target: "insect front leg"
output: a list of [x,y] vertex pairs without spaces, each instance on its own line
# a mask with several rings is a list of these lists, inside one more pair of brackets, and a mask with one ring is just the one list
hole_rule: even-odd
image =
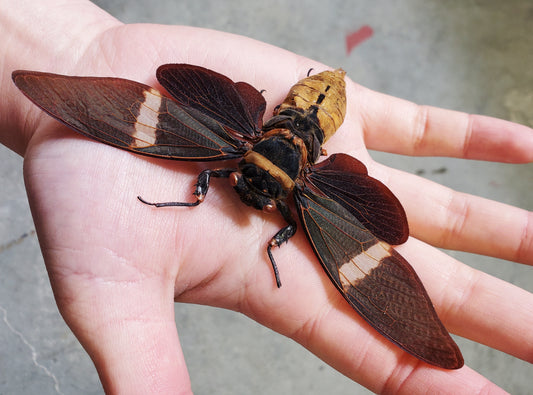
[[280,212],[285,220],[287,221],[288,225],[277,232],[270,241],[267,248],[267,252],[273,268],[277,286],[279,289],[281,286],[281,282],[278,269],[271,251],[272,247],[279,247],[283,242],[287,242],[296,232],[297,227],[296,222],[293,218],[290,210],[287,204],[283,201],[277,201],[277,207]]
[[193,194],[198,199],[194,202],[163,202],[155,203],[149,202],[138,196],[138,198],[142,203],[153,206],[158,207],[187,206],[186,207],[196,206],[200,204],[204,199],[206,195],[209,188],[209,184],[211,177],[228,178],[236,169],[208,169],[201,172],[198,176],[195,190]]

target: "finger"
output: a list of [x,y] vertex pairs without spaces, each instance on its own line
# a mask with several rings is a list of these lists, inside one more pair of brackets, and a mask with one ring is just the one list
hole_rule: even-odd
[[351,102],[353,108],[360,113],[367,147],[371,149],[413,156],[443,156],[513,163],[525,163],[533,161],[533,130],[529,127],[498,119],[485,116],[475,115],[428,106],[419,106],[414,103],[358,87]]
[[[342,373],[377,393],[426,393],[429,386],[439,393],[478,393],[482,390],[499,391],[498,387],[467,367],[454,371],[447,371],[429,366],[406,353],[381,336],[355,313],[329,281],[316,262],[313,267],[304,259],[287,256],[292,254],[287,248],[284,260],[291,262],[292,271],[284,270],[285,287],[272,294],[267,307],[262,300],[260,307],[271,312],[267,323],[274,329],[291,337]],[[461,265],[435,249],[416,241],[402,251],[421,277],[435,303],[437,311],[444,319],[444,324],[462,334],[461,315],[463,311],[452,310],[447,304],[457,302],[457,293],[447,294],[447,287],[454,278],[454,274]],[[497,341],[502,348],[523,356],[527,351],[520,353],[515,346],[521,340],[516,338],[510,346],[506,344],[507,338],[501,338]],[[272,311],[292,319],[279,324],[272,317]],[[476,329],[483,328],[478,322],[483,310],[476,315]],[[485,329],[489,329],[489,317],[485,317]],[[524,329],[523,325],[517,328],[514,324],[512,329]]]
[[[467,366],[455,371],[437,369],[417,360],[372,332],[374,330],[363,322],[354,324],[353,312],[343,312],[336,310],[332,310],[330,315],[322,316],[321,324],[312,323],[308,326],[315,329],[313,334],[303,332],[301,336],[307,339],[306,347],[337,370],[376,393],[412,394],[423,394],[428,393],[427,388],[432,388],[435,393],[447,393],[451,394],[466,393],[481,393],[483,389],[490,393],[502,391],[499,387]],[[300,342],[300,337],[294,338]]]
[[533,212],[468,194],[458,192],[426,179],[411,174],[377,165],[373,165],[372,173],[390,187],[402,203],[407,213],[411,235],[419,239],[438,247],[475,253],[533,265]]
[[415,239],[411,239],[408,243],[398,248],[408,259],[424,283],[440,317],[450,332],[489,346],[529,362],[533,361],[533,335],[530,329],[533,324],[533,294],[516,286],[460,263],[443,252]]
[[[154,298],[154,292],[144,287],[128,284],[118,284],[113,280],[106,284],[92,283],[83,291],[79,292],[75,299],[65,303],[58,299],[58,304],[67,322],[93,360],[106,393],[190,393],[190,381],[175,326],[172,294],[164,298]],[[116,294],[118,287],[122,291],[119,299]]]
[[[333,287],[327,287],[325,299],[311,301],[318,308],[310,313],[299,329],[292,334],[294,338],[340,371],[378,393],[420,393],[421,389],[430,386],[437,392],[456,393],[478,393],[481,389],[489,391],[501,391],[498,387],[467,367],[454,371],[445,371],[429,367],[410,356],[382,338],[346,305]],[[399,249],[413,266],[425,285],[439,315],[448,329],[452,332],[500,350],[530,362],[532,357],[533,339],[530,328],[533,323],[533,295],[505,282],[465,266],[441,252],[419,241],[413,239]],[[318,286],[313,293],[320,294]]]

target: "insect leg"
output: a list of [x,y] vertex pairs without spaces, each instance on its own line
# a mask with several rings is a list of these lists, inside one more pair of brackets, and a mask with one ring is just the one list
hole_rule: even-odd
[[296,223],[292,216],[291,212],[287,204],[283,201],[277,201],[277,207],[280,212],[285,220],[287,221],[288,225],[277,232],[270,241],[267,248],[267,252],[273,268],[277,286],[279,289],[281,286],[281,282],[278,269],[271,251],[272,247],[278,247],[284,242],[286,242],[295,234],[297,227]]
[[208,169],[201,172],[198,176],[195,190],[193,195],[195,195],[197,200],[194,202],[165,202],[155,203],[149,202],[138,196],[138,198],[142,203],[153,206],[158,207],[187,206],[188,207],[195,206],[199,205],[204,199],[209,187],[210,177],[226,178],[230,176],[229,175],[235,171],[235,169],[216,169],[214,170]]

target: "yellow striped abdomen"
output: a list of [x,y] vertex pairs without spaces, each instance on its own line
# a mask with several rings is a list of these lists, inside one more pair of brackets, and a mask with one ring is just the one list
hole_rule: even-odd
[[316,111],[316,115],[320,126],[324,133],[324,142],[332,136],[344,121],[346,110],[346,103],[345,84],[344,77],[346,73],[341,68],[333,71],[326,71],[303,79],[293,86],[281,105],[276,110],[275,115],[289,108],[296,108],[301,109],[307,112]]

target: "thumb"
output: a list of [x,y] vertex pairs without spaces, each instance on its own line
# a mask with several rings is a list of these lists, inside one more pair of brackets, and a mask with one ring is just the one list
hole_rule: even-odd
[[111,394],[123,393],[134,394],[162,393],[169,394],[192,394],[188,373],[179,340],[174,318],[173,299],[162,295],[165,292],[154,293],[152,289],[139,289],[137,284],[128,289],[121,288],[120,296],[116,294],[117,283],[112,285],[109,294],[93,284],[90,293],[96,293],[91,296],[86,294],[83,299],[93,301],[82,305],[71,301],[67,304],[58,303],[65,319],[93,360],[106,393]]

